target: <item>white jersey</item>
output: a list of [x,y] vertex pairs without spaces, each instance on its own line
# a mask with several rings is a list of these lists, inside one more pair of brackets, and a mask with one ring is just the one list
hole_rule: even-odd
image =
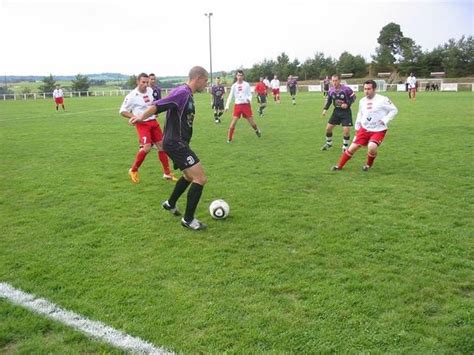
[[359,109],[355,125],[355,129],[358,130],[362,127],[368,131],[377,132],[387,130],[388,126],[388,122],[394,118],[398,112],[398,110],[389,98],[381,95],[376,94],[372,99],[365,97],[359,101]]
[[272,89],[279,89],[280,87],[280,81],[277,79],[272,79],[270,83]]
[[62,89],[55,89],[53,92],[53,98],[59,98],[64,97],[64,94]]
[[233,84],[230,90],[227,100],[226,104],[226,108],[227,110],[233,97],[235,101],[235,104],[241,104],[250,103],[252,99],[252,96],[250,87],[249,83],[248,83],[244,81],[240,84],[237,82]]
[[[147,86],[146,93],[142,93],[138,91],[138,88],[136,88],[129,93],[125,98],[122,104],[119,112],[129,112],[136,116],[143,114],[143,112],[151,106],[153,102],[153,89]],[[144,121],[150,121],[156,119],[156,115],[153,115]]]
[[407,84],[408,82],[408,88],[411,89],[415,89],[416,87],[416,81],[417,81],[415,76],[409,76],[406,81]]
[[270,86],[270,82],[266,77],[263,81],[263,82],[268,89]]

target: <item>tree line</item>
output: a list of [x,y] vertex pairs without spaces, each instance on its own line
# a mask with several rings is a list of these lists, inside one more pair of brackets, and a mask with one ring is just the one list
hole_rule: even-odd
[[296,75],[302,80],[318,80],[336,73],[352,73],[354,78],[362,78],[368,75],[375,76],[379,73],[384,72],[395,73],[401,76],[406,76],[412,71],[419,77],[429,77],[431,72],[445,72],[446,77],[458,77],[474,75],[474,38],[470,36],[462,36],[459,40],[451,39],[446,43],[438,46],[430,51],[422,51],[420,46],[412,39],[403,35],[400,25],[392,22],[383,27],[377,40],[378,44],[370,62],[366,62],[365,58],[360,55],[353,55],[345,50],[337,59],[330,56],[325,56],[323,52],[316,52],[314,56],[301,63],[298,59],[290,60],[289,56],[284,52],[277,56],[276,60],[266,59],[246,69],[246,79],[252,82],[258,81],[260,77],[271,77],[275,74],[284,79],[289,75]]

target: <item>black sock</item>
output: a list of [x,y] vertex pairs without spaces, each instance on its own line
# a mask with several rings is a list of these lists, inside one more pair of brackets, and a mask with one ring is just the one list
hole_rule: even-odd
[[224,114],[223,113],[221,110],[218,114],[218,117],[220,117]]
[[218,118],[218,114],[216,113],[214,113],[214,119],[217,120]]
[[194,218],[195,211],[199,202],[203,189],[204,186],[196,183],[192,183],[188,191],[187,198],[187,202],[186,209],[184,217],[185,222],[191,222]]
[[180,196],[184,193],[188,186],[189,186],[190,182],[188,181],[182,176],[176,183],[175,187],[169,199],[168,198],[168,202],[173,209],[176,205],[176,203]]

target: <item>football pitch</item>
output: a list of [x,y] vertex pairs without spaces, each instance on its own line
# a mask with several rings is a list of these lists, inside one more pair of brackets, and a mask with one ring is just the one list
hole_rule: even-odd
[[[55,112],[53,101],[0,101],[0,281],[160,347],[179,353],[427,353],[472,354],[474,350],[473,160],[474,94],[469,92],[449,93],[419,93],[416,101],[409,101],[406,93],[385,93],[399,109],[371,171],[362,172],[367,150],[361,148],[341,172],[329,171],[341,155],[342,131],[336,126],[333,149],[321,152],[327,118],[320,118],[324,99],[320,93],[298,93],[296,107],[284,93],[280,106],[270,101],[264,118],[255,118],[263,133],[260,140],[244,120],[239,121],[232,144],[225,143],[230,114],[226,113],[220,126],[214,123],[208,94],[195,94],[197,109],[192,146],[201,160],[209,179],[195,216],[209,225],[207,231],[195,232],[180,227],[179,220],[162,210],[161,202],[168,198],[174,184],[163,180],[156,151],[150,152],[140,170],[141,184],[132,184],[127,173],[138,148],[136,132],[118,113],[123,97],[105,97],[65,99],[66,111]],[[118,349],[0,298],[0,353],[120,353]],[[211,201],[220,197],[230,204],[230,216],[224,221],[212,220],[207,210]],[[186,195],[177,204],[184,210]]]

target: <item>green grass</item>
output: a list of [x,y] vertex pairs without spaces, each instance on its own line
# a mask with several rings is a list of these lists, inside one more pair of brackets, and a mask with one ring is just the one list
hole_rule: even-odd
[[[239,121],[233,144],[225,144],[229,113],[221,126],[213,124],[208,95],[196,95],[197,115],[192,146],[201,159],[209,178],[196,216],[209,224],[209,230],[197,233],[182,229],[178,220],[161,210],[160,203],[170,195],[173,184],[163,181],[155,151],[147,157],[140,171],[142,181],[138,186],[130,183],[127,173],[137,149],[136,133],[118,114],[121,97],[67,98],[67,112],[55,112],[52,100],[0,102],[0,231],[0,281],[47,299],[63,307],[163,347],[182,353],[306,353],[323,352],[428,353],[471,354],[474,350],[473,297],[473,163],[474,93],[419,93],[416,103],[408,101],[405,93],[388,93],[401,112],[393,122],[372,171],[362,172],[366,151],[361,149],[340,173],[329,172],[340,156],[341,129],[335,129],[335,149],[321,153],[326,119],[320,118],[323,102],[320,94],[299,93],[297,106],[291,106],[286,95],[281,106],[270,102],[264,119],[256,119],[264,135],[259,140],[244,120]],[[99,353],[113,351],[109,347],[0,300],[0,352],[75,353]],[[210,201],[223,197],[231,206],[231,216],[225,221],[213,221],[206,210]],[[184,209],[185,195],[178,204]]]

